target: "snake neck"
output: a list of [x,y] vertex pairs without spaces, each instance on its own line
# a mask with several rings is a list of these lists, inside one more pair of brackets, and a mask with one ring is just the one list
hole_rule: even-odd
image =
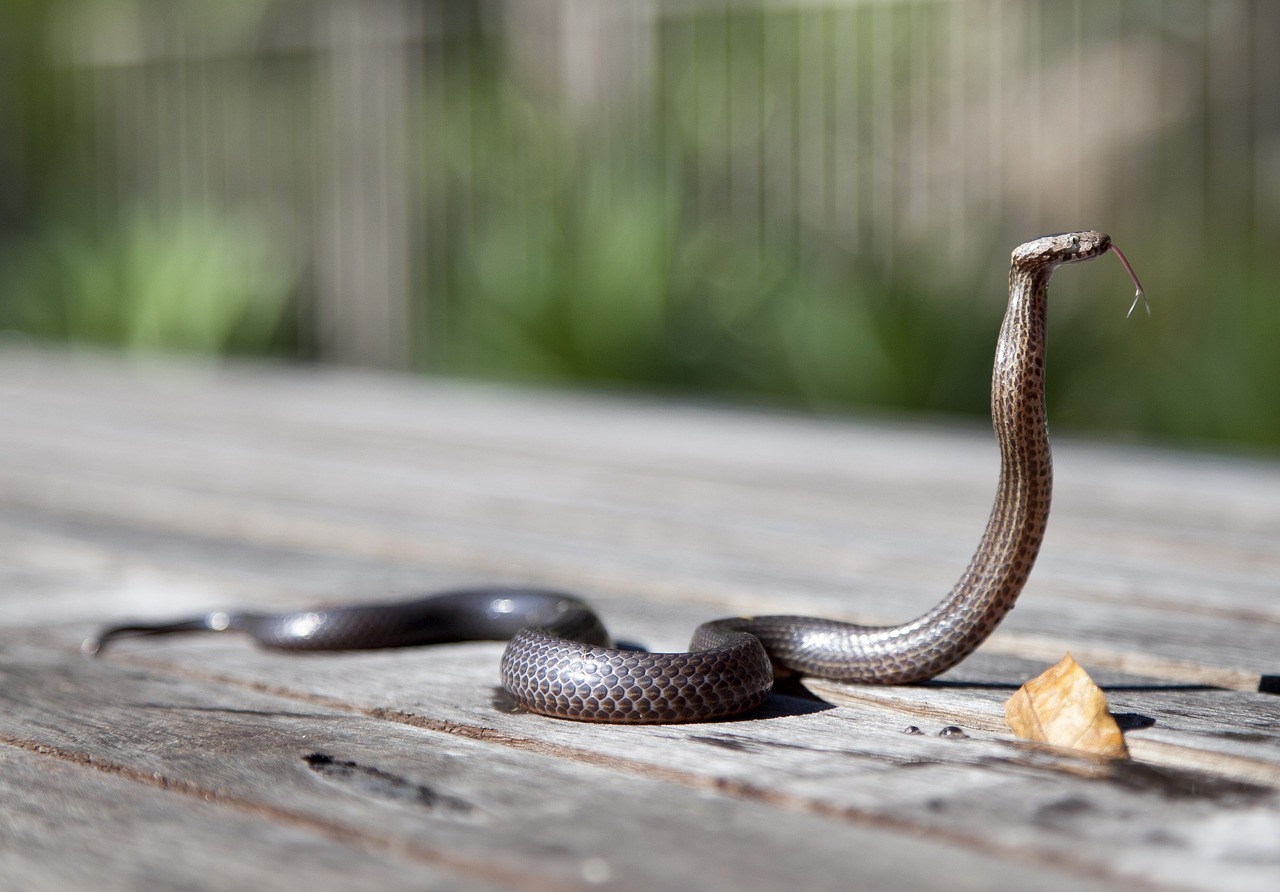
[[872,674],[856,672],[856,678],[884,683],[910,682],[933,677],[958,663],[975,650],[1010,611],[1028,579],[1042,541],[1048,518],[1052,485],[1051,459],[1044,400],[1045,334],[1047,288],[1051,268],[1011,268],[1008,305],[1000,333],[993,370],[991,402],[993,425],[1002,458],[997,492],[985,531],[964,573],[947,596],[926,614],[901,626],[862,631],[858,648],[870,656],[881,655],[893,665]]
[[1044,398],[1046,292],[1052,265],[1014,265],[1010,275],[1009,300],[997,347],[992,380],[992,418],[1001,456],[999,484],[987,526],[969,565],[949,594],[929,612],[900,626],[861,626],[795,617],[765,617],[726,621],[728,628],[749,631],[763,641],[777,670],[881,684],[908,683],[931,678],[960,662],[977,648],[1012,608],[1028,578],[1042,541],[1048,519],[1052,481]]
[[1028,578],[1042,542],[1049,514],[1052,486],[1052,465],[1044,398],[1047,289],[1051,268],[1024,269],[1014,266],[1010,274],[1008,306],[999,337],[993,371],[991,400],[993,425],[1002,458],[997,493],[984,534],[964,574],[942,603],[910,625],[931,637],[940,659],[952,665],[967,656],[1012,609]]

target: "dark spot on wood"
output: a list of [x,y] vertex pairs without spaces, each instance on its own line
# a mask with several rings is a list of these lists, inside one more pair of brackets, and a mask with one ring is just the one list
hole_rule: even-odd
[[430,786],[378,768],[347,760],[341,760],[325,753],[312,753],[303,757],[303,761],[318,776],[327,782],[364,796],[422,807],[437,812],[458,816],[473,815],[477,810],[473,804],[459,797],[438,791]]
[[1075,820],[1089,817],[1097,812],[1096,806],[1087,799],[1079,796],[1069,796],[1046,804],[1035,810],[1033,820],[1037,825],[1060,829],[1070,826]]
[[1156,724],[1156,720],[1152,717],[1136,713],[1111,713],[1112,717],[1115,721],[1119,729],[1124,732],[1149,728]]
[[1127,760],[1117,760],[1110,765],[1110,769],[1105,776],[1107,781],[1129,790],[1156,794],[1167,800],[1243,801],[1269,798],[1273,792],[1267,787],[1193,771]]
[[1221,739],[1245,742],[1250,743],[1269,743],[1275,740],[1275,735],[1271,733],[1261,732],[1229,731],[1222,731],[1213,735]]
[[700,735],[694,735],[688,738],[692,741],[709,745],[728,750],[740,752],[747,752],[759,749],[758,745],[754,746],[740,739],[724,736]]

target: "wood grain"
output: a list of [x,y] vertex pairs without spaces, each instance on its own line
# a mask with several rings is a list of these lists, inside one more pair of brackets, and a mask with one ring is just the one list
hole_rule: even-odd
[[[280,869],[313,888],[344,888],[374,877],[386,888],[783,888],[1273,888],[1280,874],[1280,699],[1257,688],[1277,673],[1280,469],[1272,463],[1066,441],[1058,445],[1055,508],[1040,563],[1015,613],[977,655],[931,685],[882,689],[811,680],[741,721],[675,728],[597,728],[512,712],[497,690],[498,643],[299,658],[262,652],[237,639],[130,643],[95,661],[78,656],[78,641],[105,619],[169,617],[233,606],[280,608],[410,594],[460,584],[523,581],[580,591],[596,602],[616,635],[656,649],[681,649],[696,623],[726,613],[803,612],[864,621],[899,621],[929,607],[950,585],[976,542],[994,490],[996,454],[989,432],[901,421],[847,422],[605,396],[580,396],[348,372],[255,366],[125,365],[108,357],[0,354],[0,688],[0,857],[15,883],[53,888],[296,886]],[[1134,760],[1111,764],[1016,741],[1002,722],[1003,700],[1069,650],[1109,694]],[[967,736],[938,737],[951,724]]]

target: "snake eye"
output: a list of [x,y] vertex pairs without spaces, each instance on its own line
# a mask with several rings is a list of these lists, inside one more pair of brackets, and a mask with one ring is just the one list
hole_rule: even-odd
[[1079,246],[1080,242],[1080,237],[1077,235],[1071,235],[1069,238],[1069,244],[1073,247]]

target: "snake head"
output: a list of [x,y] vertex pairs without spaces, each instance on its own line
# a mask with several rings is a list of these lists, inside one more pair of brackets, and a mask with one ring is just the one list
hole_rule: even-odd
[[1108,251],[1111,246],[1110,236],[1100,232],[1088,230],[1044,236],[1016,247],[1012,253],[1012,266],[1026,270],[1038,269],[1051,270],[1059,265],[1093,259]]

